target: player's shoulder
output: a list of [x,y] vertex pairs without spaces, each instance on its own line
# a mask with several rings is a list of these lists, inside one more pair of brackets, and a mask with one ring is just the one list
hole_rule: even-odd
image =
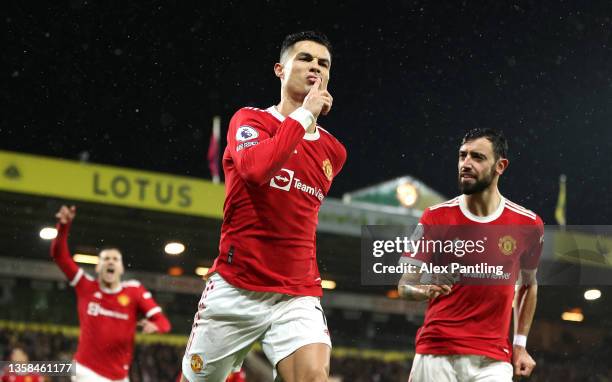
[[458,208],[460,203],[459,196],[451,199],[431,206],[427,208],[424,212],[431,216],[441,215]]
[[91,275],[83,269],[84,268],[79,267],[77,272],[73,278],[72,280],[69,280],[69,284],[74,287],[75,286],[88,285],[97,284],[95,277]]
[[237,110],[232,118],[236,118],[238,117],[242,119],[248,119],[259,120],[263,118],[275,118],[268,110],[264,109],[257,108],[257,107],[246,106]]
[[326,138],[324,139],[328,139],[337,144],[344,147],[342,143],[330,132],[324,128],[317,124],[317,129],[320,133],[320,136]]
[[275,121],[275,117],[270,111],[254,107],[243,107],[234,113],[230,125],[230,129],[237,129],[237,134],[242,134],[243,129],[246,135],[251,139],[257,137],[258,133],[258,130],[269,131],[268,125]]
[[542,219],[534,212],[524,207],[505,198],[504,205],[504,213],[509,214],[512,218],[517,220],[520,224],[544,225]]
[[131,279],[129,280],[125,280],[121,282],[121,287],[124,289],[129,290],[131,289],[138,290],[143,288],[142,283],[137,280]]
[[317,123],[317,130],[318,130],[321,137],[326,140],[330,142],[339,152],[342,156],[346,157],[346,149],[344,145],[330,132],[319,125]]

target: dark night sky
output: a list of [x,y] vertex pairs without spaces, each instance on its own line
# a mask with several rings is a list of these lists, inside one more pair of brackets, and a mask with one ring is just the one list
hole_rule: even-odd
[[74,0],[43,6],[14,5],[2,14],[3,29],[0,148],[73,159],[86,150],[92,162],[209,178],[205,157],[213,114],[221,114],[225,126],[234,111],[244,105],[267,107],[278,101],[279,85],[272,71],[281,40],[287,33],[312,28],[326,32],[335,47],[330,90],[334,97],[334,110],[319,122],[348,146],[348,163],[332,189],[332,196],[406,174],[414,175],[448,196],[456,195],[456,155],[460,136],[471,127],[501,127],[510,139],[510,170],[502,179],[501,190],[507,197],[539,213],[547,223],[553,223],[559,173],[568,174],[568,219],[570,224],[607,224],[612,211],[608,190],[612,188],[611,164],[612,144],[612,53],[610,40],[612,7],[608,1],[587,5],[582,2],[446,2],[269,1],[145,2],[109,2]]

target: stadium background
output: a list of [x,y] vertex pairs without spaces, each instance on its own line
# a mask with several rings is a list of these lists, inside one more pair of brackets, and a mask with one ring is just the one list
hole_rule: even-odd
[[[40,229],[53,223],[53,213],[67,200],[80,207],[71,239],[72,249],[88,255],[106,243],[121,246],[129,272],[152,289],[173,323],[173,335],[139,339],[132,380],[163,381],[173,378],[198,298],[196,268],[211,266],[219,234],[219,187],[203,181],[210,178],[206,157],[214,115],[221,116],[222,135],[232,112],[244,105],[267,107],[278,99],[278,82],[271,72],[284,34],[303,29],[318,29],[327,33],[334,45],[331,90],[335,100],[332,114],[320,122],[346,145],[349,158],[326,203],[333,211],[317,236],[322,276],[337,283],[323,300],[335,347],[331,374],[346,381],[405,381],[409,370],[415,331],[422,319],[423,305],[395,301],[389,288],[360,286],[359,237],[350,233],[363,222],[414,221],[420,209],[405,209],[392,199],[396,187],[382,187],[387,197],[346,205],[344,195],[409,174],[448,198],[456,194],[456,146],[463,131],[477,125],[504,129],[509,137],[511,166],[500,187],[505,196],[539,213],[547,224],[554,224],[560,174],[567,174],[566,219],[571,224],[607,224],[612,211],[608,196],[612,181],[608,174],[612,138],[609,130],[612,53],[608,45],[612,21],[608,2],[578,6],[562,2],[469,3],[392,2],[379,4],[355,3],[212,2],[196,5],[181,2],[129,4],[74,0],[44,6],[4,4],[2,115],[0,129],[0,239],[0,347],[3,353],[16,342],[24,343],[33,359],[69,358],[76,341],[75,297],[48,259],[48,242],[38,238]],[[543,286],[528,348],[538,363],[533,380],[612,381],[612,373],[606,363],[612,356],[610,288],[600,287],[602,298],[587,302],[583,297],[586,286]],[[200,213],[171,209],[151,197],[155,184],[179,186],[192,181]],[[133,180],[130,196],[112,196],[111,183],[118,175]],[[175,258],[164,253],[165,242],[179,240],[188,248]],[[260,356],[247,363],[250,380],[262,380]],[[151,181],[145,202],[138,200],[135,178]],[[64,165],[44,161],[30,167],[38,159],[23,154],[68,159]],[[563,312],[582,313],[581,323],[561,319]],[[396,204],[386,214],[366,203]],[[97,195],[92,182],[96,169],[100,176]],[[33,182],[27,175],[32,168],[40,174]]]

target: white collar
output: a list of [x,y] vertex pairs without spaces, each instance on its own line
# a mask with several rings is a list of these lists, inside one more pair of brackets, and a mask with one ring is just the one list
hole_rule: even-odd
[[100,281],[99,283],[99,287],[102,292],[109,294],[115,294],[120,292],[123,288],[120,282],[119,286],[113,289],[107,288],[101,285]]
[[[285,117],[277,110],[275,106],[272,106],[267,109],[266,110],[282,123],[285,119]],[[320,133],[318,128],[315,123],[316,130],[315,133],[305,133],[304,138],[305,140],[312,141],[318,140],[320,137]]]
[[505,205],[505,198],[500,195],[500,202],[496,210],[491,214],[487,216],[478,216],[473,214],[469,209],[465,200],[465,196],[464,194],[459,197],[459,206],[461,211],[465,217],[475,222],[482,223],[488,223],[493,221],[499,218],[503,212]]

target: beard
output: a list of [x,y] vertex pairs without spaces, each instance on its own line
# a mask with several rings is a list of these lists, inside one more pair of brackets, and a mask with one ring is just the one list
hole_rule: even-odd
[[458,182],[458,186],[461,193],[467,195],[476,194],[481,192],[488,188],[491,184],[493,180],[494,166],[492,166],[489,172],[480,179],[477,179],[473,184],[462,183],[461,179],[461,175],[459,175]]

